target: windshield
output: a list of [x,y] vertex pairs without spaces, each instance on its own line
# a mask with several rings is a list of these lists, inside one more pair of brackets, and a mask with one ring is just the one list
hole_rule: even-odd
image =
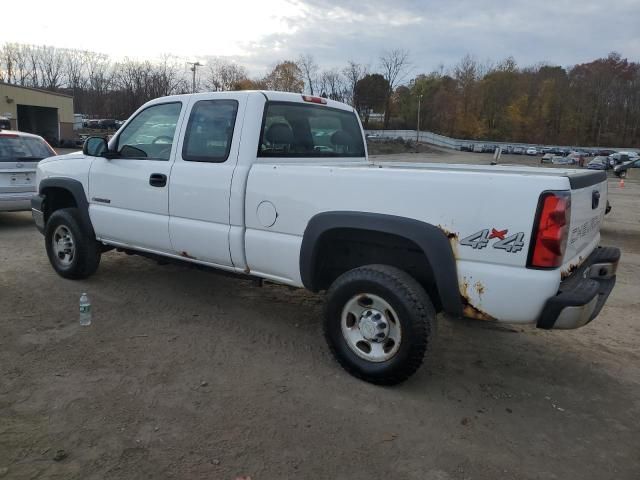
[[21,160],[26,161],[37,161],[56,154],[43,139],[35,137],[24,137],[11,134],[9,135],[0,135],[0,162],[5,162]]
[[364,157],[365,153],[361,130],[356,114],[352,112],[323,106],[302,104],[289,102],[270,102],[266,109],[258,155],[265,157]]

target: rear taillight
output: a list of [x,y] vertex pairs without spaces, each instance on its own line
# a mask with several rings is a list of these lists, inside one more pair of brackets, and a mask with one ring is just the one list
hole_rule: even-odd
[[326,105],[327,104],[327,100],[325,98],[321,97],[312,96],[306,95],[302,95],[303,101],[307,102]]
[[532,241],[529,253],[528,267],[535,268],[556,268],[561,265],[565,251],[569,233],[571,198],[569,192],[545,192],[540,196],[532,237]]

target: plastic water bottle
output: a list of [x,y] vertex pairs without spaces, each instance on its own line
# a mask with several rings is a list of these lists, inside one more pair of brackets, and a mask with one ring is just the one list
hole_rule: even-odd
[[79,304],[80,318],[80,326],[89,326],[91,323],[91,304],[88,296],[86,293],[82,293]]

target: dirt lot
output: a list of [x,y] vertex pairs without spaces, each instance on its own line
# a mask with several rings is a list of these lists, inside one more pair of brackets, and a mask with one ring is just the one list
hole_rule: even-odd
[[[329,355],[320,331],[322,297],[273,285],[258,288],[253,283],[116,253],[107,253],[97,274],[87,281],[70,282],[55,275],[46,258],[42,239],[28,213],[0,214],[0,478],[22,479],[45,478],[71,479],[140,478],[231,479],[243,474],[254,479],[595,479],[640,479],[640,178],[630,178],[623,190],[610,181],[610,198],[614,208],[603,228],[603,242],[623,248],[617,286],[598,320],[578,331],[550,332],[441,318],[437,346],[419,373],[400,387],[382,388],[363,383],[344,373]],[[93,325],[81,328],[78,324],[78,298],[86,290],[93,302]],[[429,154],[431,161],[458,160],[488,163],[489,155]],[[425,154],[405,154],[396,159],[416,159]],[[505,161],[526,162],[522,157]]]

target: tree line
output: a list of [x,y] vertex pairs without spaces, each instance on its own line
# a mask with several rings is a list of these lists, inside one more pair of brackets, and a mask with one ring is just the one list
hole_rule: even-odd
[[[448,69],[443,66],[431,73],[415,73],[408,50],[395,49],[382,53],[374,66],[350,60],[341,68],[321,68],[310,53],[279,62],[262,77],[251,77],[244,66],[223,58],[207,57],[197,72],[196,91],[217,91],[263,89],[297,92],[319,95],[353,105],[359,112],[367,128],[415,129],[419,121],[421,129],[459,138],[550,144],[596,146],[636,146],[640,141],[640,63],[629,61],[617,53],[567,68],[544,64],[520,68],[512,57],[496,63],[482,63],[469,54]],[[167,54],[155,62],[126,59],[117,61],[104,54],[88,51],[11,43],[5,43],[0,49],[0,82],[73,94],[75,110],[93,117],[125,119],[145,101],[161,96],[192,92],[191,71],[182,59]]]

